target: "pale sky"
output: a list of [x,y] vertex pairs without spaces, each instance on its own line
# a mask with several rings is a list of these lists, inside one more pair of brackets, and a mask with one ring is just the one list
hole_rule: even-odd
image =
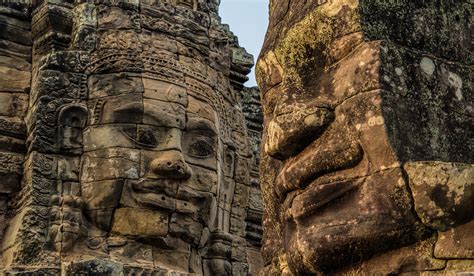
[[[219,12],[223,23],[229,24],[232,32],[238,36],[240,46],[245,47],[248,52],[254,55],[254,58],[257,59],[260,50],[263,43],[264,37],[268,24],[268,0],[221,0]],[[254,69],[249,75],[250,80],[244,85],[249,86],[256,86]]]

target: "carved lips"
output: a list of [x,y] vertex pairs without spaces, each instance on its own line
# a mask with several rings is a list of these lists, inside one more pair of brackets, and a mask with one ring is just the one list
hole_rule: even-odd
[[168,185],[167,180],[161,180],[151,181],[144,179],[138,182],[132,183],[132,196],[137,202],[139,204],[145,207],[156,208],[164,209],[172,211],[175,209],[175,202],[171,197],[167,196],[164,190]]
[[294,196],[286,198],[288,199],[292,200],[283,204],[288,207],[285,216],[288,219],[292,218],[294,219],[298,219],[312,214],[338,198],[355,189],[364,182],[364,178],[353,180],[340,181],[332,183],[311,185],[306,189],[302,191],[298,191]]

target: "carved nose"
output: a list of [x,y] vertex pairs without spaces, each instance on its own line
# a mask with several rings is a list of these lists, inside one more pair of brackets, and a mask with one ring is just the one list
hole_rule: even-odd
[[184,160],[183,155],[178,151],[168,151],[163,153],[158,153],[160,154],[157,158],[152,161],[151,165],[151,169],[155,174],[166,178],[173,179],[182,180],[187,179],[191,176],[192,170]]
[[269,122],[267,129],[267,138],[264,147],[265,151],[271,156],[277,159],[286,159],[297,154],[303,149],[314,141],[326,128],[334,119],[334,112],[325,107],[315,107],[310,104],[297,104],[287,106],[287,110],[283,110],[281,115],[277,114],[273,120]]

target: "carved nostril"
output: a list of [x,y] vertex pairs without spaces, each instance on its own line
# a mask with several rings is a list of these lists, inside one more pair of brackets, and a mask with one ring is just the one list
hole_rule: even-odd
[[150,165],[150,169],[152,173],[166,178],[175,179],[186,179],[190,177],[192,173],[191,169],[185,162],[181,152],[170,151],[168,152],[164,152],[160,154],[157,158],[152,161]]

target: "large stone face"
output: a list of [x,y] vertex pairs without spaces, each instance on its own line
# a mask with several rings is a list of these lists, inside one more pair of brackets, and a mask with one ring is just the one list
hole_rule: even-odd
[[[474,270],[474,259],[472,255],[473,186],[472,119],[473,101],[471,24],[472,5],[464,1],[453,2],[423,1],[286,1],[270,0],[270,22],[264,45],[257,65],[257,77],[263,102],[264,125],[260,174],[263,199],[265,203],[263,253],[265,268],[264,275],[321,273],[336,274],[383,274],[416,273],[435,270],[450,273]],[[450,260],[459,259],[459,263]]]
[[254,61],[218,16],[219,1],[183,0],[158,0],[150,1],[42,1],[31,4],[0,3],[0,210],[1,270],[7,274],[70,275],[238,275],[257,274],[262,266],[259,254],[262,206],[258,196],[258,151],[261,128],[257,90],[243,87]]

